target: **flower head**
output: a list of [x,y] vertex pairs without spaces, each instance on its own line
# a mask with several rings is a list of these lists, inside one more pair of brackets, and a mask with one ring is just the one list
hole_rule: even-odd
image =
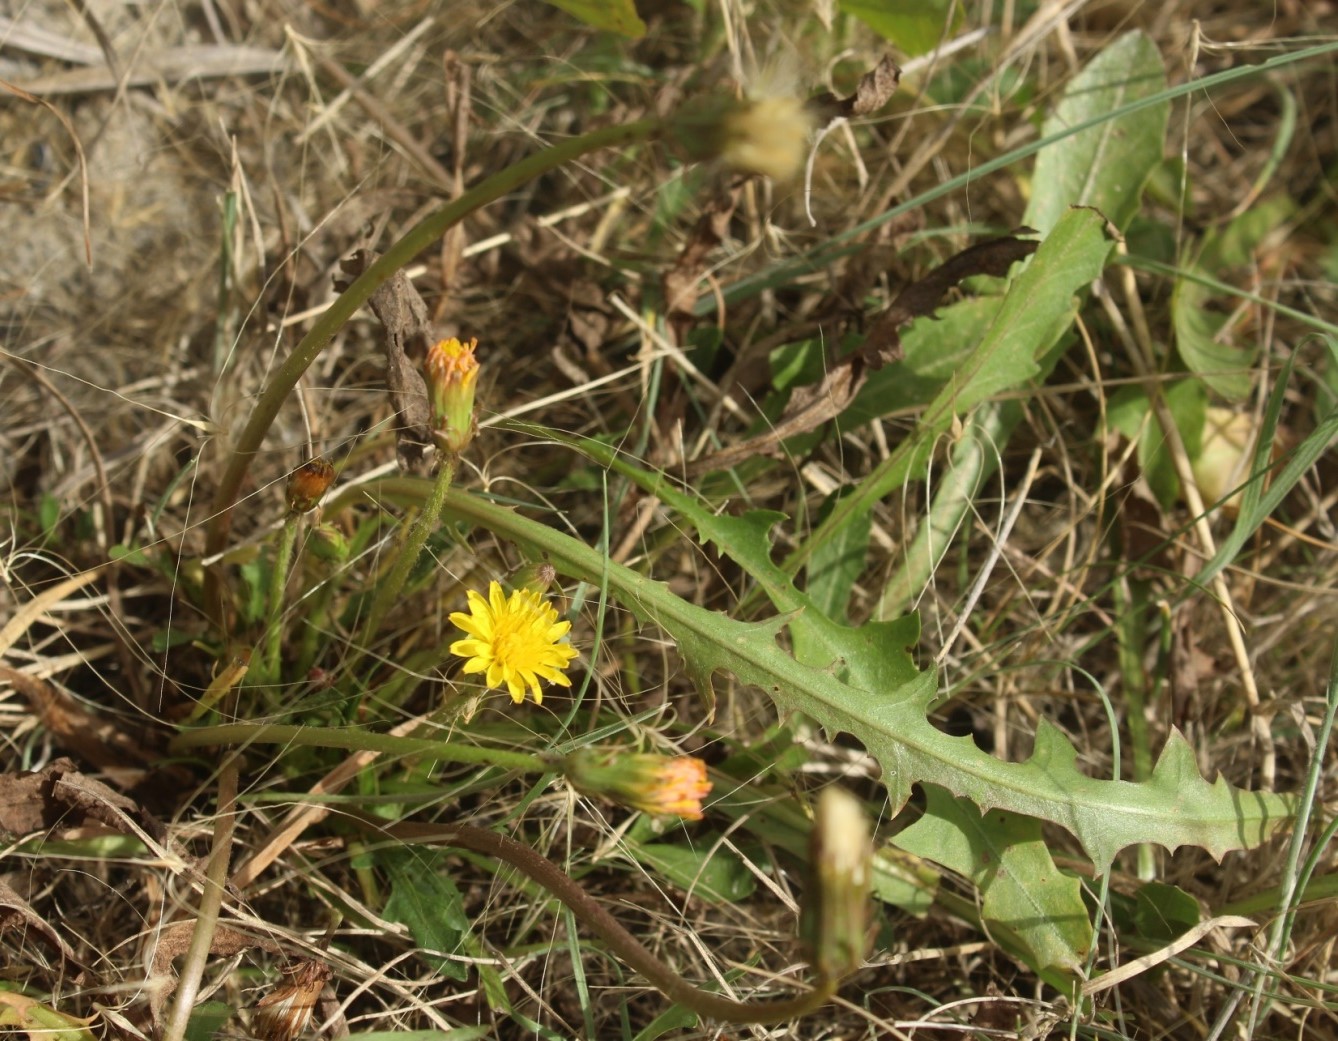
[[798,97],[784,95],[737,99],[726,95],[712,95],[687,103],[675,114],[669,126],[669,138],[692,160],[720,159],[730,168],[741,173],[756,174],[783,181],[793,177],[802,169],[815,118],[808,105]]
[[514,703],[523,702],[527,687],[537,705],[542,702],[540,678],[568,687],[571,682],[564,672],[578,652],[570,646],[559,642],[569,631],[571,622],[558,620],[556,609],[537,592],[529,589],[518,589],[507,596],[498,582],[491,581],[487,598],[473,589],[467,591],[469,613],[455,612],[450,615],[451,622],[466,633],[468,638],[451,643],[449,650],[453,654],[467,658],[463,671],[467,674],[484,673],[487,686],[500,688],[505,684]]
[[313,528],[305,548],[314,557],[322,562],[341,564],[347,561],[352,550],[348,538],[332,524],[320,524]]
[[872,873],[872,843],[863,806],[852,794],[834,785],[824,789],[818,799],[810,842],[810,861],[801,914],[801,931],[811,964],[826,979],[837,979],[861,967],[868,944],[869,895]]
[[704,761],[690,756],[666,756],[648,753],[628,753],[622,749],[590,747],[570,754],[563,759],[563,770],[574,787],[587,794],[609,798],[650,814],[697,820],[702,819],[702,802],[711,790]]
[[286,498],[289,509],[294,513],[306,513],[314,508],[333,482],[336,475],[334,466],[323,458],[316,458],[305,463],[290,473],[286,486]]
[[478,339],[471,339],[467,344],[453,337],[439,342],[429,349],[425,363],[426,379],[432,404],[432,427],[439,450],[451,456],[458,455],[473,438],[475,432],[474,399],[479,367],[474,353]]
[[761,174],[776,180],[787,180],[795,176],[801,168],[807,151],[809,137],[813,127],[813,118],[803,101],[796,97],[779,96],[750,99],[726,117],[722,158],[731,168],[744,172]]

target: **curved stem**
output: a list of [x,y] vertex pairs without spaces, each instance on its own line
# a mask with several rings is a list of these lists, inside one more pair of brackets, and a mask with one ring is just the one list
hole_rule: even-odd
[[[205,557],[213,557],[223,550],[229,532],[232,512],[244,478],[282,404],[299,379],[344,323],[396,272],[467,215],[562,164],[600,148],[624,146],[656,137],[662,127],[661,120],[647,119],[593,131],[545,149],[497,173],[463,195],[426,216],[353,281],[321,315],[275,373],[260,396],[238,439],[217,487],[207,531]],[[220,625],[223,620],[219,569],[206,570],[204,600],[205,611]]]
[[209,726],[187,731],[176,736],[168,745],[174,754],[188,748],[238,744],[273,744],[369,751],[395,756],[424,755],[445,762],[492,765],[503,768],[538,773],[550,771],[554,768],[541,757],[525,753],[463,745],[429,739],[390,735],[355,729],[333,729],[300,725],[239,723]]
[[791,998],[755,1003],[737,1001],[694,987],[655,956],[569,876],[529,847],[489,830],[466,825],[429,825],[406,822],[390,824],[356,811],[345,811],[363,830],[391,840],[421,844],[448,845],[468,849],[497,858],[517,868],[563,902],[588,927],[597,933],[622,960],[642,975],[670,999],[704,1017],[734,1024],[773,1024],[804,1016],[825,1004],[836,991],[836,980],[819,978],[813,990]]

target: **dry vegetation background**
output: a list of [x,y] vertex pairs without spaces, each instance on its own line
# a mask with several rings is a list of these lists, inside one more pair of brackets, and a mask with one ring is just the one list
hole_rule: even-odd
[[[3,976],[110,1037],[150,1034],[175,936],[197,899],[184,863],[210,850],[216,763],[162,752],[231,649],[199,609],[204,522],[231,441],[269,375],[331,295],[340,259],[362,245],[381,249],[437,203],[554,140],[670,107],[786,55],[802,89],[848,93],[888,44],[844,15],[824,26],[821,3],[644,0],[645,39],[599,35],[544,3],[399,2],[8,0],[0,9],[0,77],[32,94],[1,94],[0,415],[0,608],[9,681],[0,691],[3,771],[41,770],[63,754],[128,800],[71,810],[40,853],[10,820],[0,863]],[[661,147],[594,154],[473,215],[410,272],[445,333],[480,338],[483,418],[513,414],[616,443],[674,475],[689,456],[748,437],[770,386],[768,351],[796,339],[857,332],[903,283],[980,236],[1016,228],[1025,203],[1027,164],[986,177],[862,238],[845,259],[729,306],[699,323],[698,379],[645,330],[643,314],[722,175],[683,171]],[[985,32],[932,71],[921,63],[882,113],[826,140],[815,163],[809,225],[801,184],[749,183],[708,270],[707,297],[1033,136],[1067,80],[1122,30],[1139,27],[1157,43],[1172,83],[1301,46],[1338,26],[1329,1],[970,3],[961,30]],[[1117,699],[1121,683],[1101,510],[1093,496],[1121,448],[1097,439],[1098,402],[1132,375],[1117,338],[1097,336],[1072,355],[1033,399],[968,532],[919,598],[928,659],[951,628],[1027,458],[1042,452],[1026,506],[948,667],[954,696],[939,719],[1004,756],[1023,757],[1041,714],[1061,722],[1099,777],[1111,770],[1107,716],[1088,683],[1053,662],[1078,663]],[[449,981],[370,897],[380,890],[346,838],[316,828],[235,900],[234,925],[263,945],[217,955],[205,979],[239,1013],[220,1027],[237,1037],[285,964],[328,945],[333,989],[351,1031],[483,1027],[482,1037],[635,1037],[665,1006],[658,993],[641,993],[536,890],[476,857],[445,857],[486,961],[499,971],[514,1013],[498,1015],[471,974]],[[1183,242],[1279,191],[1297,204],[1232,280],[1266,303],[1234,302],[1237,337],[1259,347],[1266,370],[1292,354],[1303,372],[1282,422],[1300,440],[1322,410],[1324,350],[1272,302],[1332,319],[1338,264],[1334,201],[1338,80],[1330,60],[1177,104],[1165,155],[1185,163],[1188,197],[1178,211],[1175,177],[1153,178],[1143,228]],[[1173,674],[1173,689],[1153,714],[1154,748],[1174,724],[1187,732],[1208,775],[1295,791],[1310,760],[1334,636],[1334,465],[1330,457],[1291,496],[1285,519],[1249,547],[1230,579],[1271,730],[1266,748],[1243,718],[1241,682],[1216,603],[1205,595],[1177,609],[1174,646],[1137,648],[1149,673]],[[499,822],[567,868],[695,979],[751,958],[775,973],[793,969],[793,873],[768,866],[750,898],[721,904],[690,896],[617,851],[620,815],[523,780],[476,793],[464,769],[434,774],[458,815]],[[870,965],[831,1008],[793,1027],[752,1035],[838,1038],[951,1035],[909,1023],[926,1018],[983,1036],[1067,1034],[1069,1010],[960,914],[883,909]],[[543,441],[485,428],[458,480],[596,543],[607,525],[610,553],[700,603],[728,611],[748,592],[738,573],[692,544],[649,501],[610,498],[602,473]],[[234,521],[232,563],[243,577],[283,513],[282,478],[311,453],[332,458],[345,484],[395,466],[376,323],[362,311],[311,369],[271,430]],[[775,708],[756,692],[726,688],[709,726],[674,653],[613,608],[594,690],[605,703],[710,759],[773,736]],[[1207,955],[1135,977],[1085,1036],[1205,1038],[1258,952],[1246,930],[1205,940]],[[709,486],[720,499],[783,510],[803,528],[833,488],[868,472],[915,419],[895,414],[757,473],[748,487]],[[375,652],[385,677],[414,650],[445,638],[464,593],[520,563],[511,548],[481,534],[433,543],[440,576]],[[1258,1036],[1335,1038],[1332,897],[1304,909],[1286,957],[1284,995]],[[1160,857],[1158,875],[1217,910],[1275,885],[1282,842],[1217,863],[1195,849]],[[237,860],[335,760],[259,751],[243,777]],[[879,791],[869,757],[805,733],[806,761],[766,778],[778,800],[841,776],[877,809]],[[920,487],[884,502],[855,610],[866,612],[925,505]],[[516,714],[488,699],[469,727],[510,740],[555,733],[574,703],[556,693]],[[312,677],[268,694],[268,712],[295,711],[339,666],[349,634],[330,624]],[[24,615],[36,596],[133,544],[147,553]],[[1188,537],[1177,541],[1153,596],[1182,589]],[[425,711],[451,678],[436,668],[397,711]],[[1140,276],[1148,313],[1164,324],[1167,281]],[[390,514],[349,577],[373,567],[396,518]],[[590,648],[597,616],[593,599],[577,614],[576,645]],[[1284,153],[1272,156],[1287,94],[1297,126]],[[670,1029],[673,1037],[740,1037],[707,1024]],[[125,820],[162,822],[145,847]],[[1104,933],[1102,958],[1134,958]],[[973,891],[945,880],[966,916]]]

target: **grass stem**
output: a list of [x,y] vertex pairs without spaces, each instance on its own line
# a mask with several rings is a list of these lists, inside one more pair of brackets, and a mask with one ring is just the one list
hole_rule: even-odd
[[235,756],[229,758],[222,768],[219,778],[218,815],[215,821],[212,847],[193,933],[183,961],[172,1008],[161,1035],[163,1041],[184,1041],[192,1010],[196,1007],[201,982],[213,945],[227,884],[228,871],[236,819],[236,798],[238,787],[238,764]]
[[284,594],[300,523],[300,514],[295,511],[290,511],[282,527],[275,552],[269,587],[266,626],[258,682],[276,682],[280,676],[280,661]]
[[421,738],[384,734],[358,729],[338,729],[286,724],[264,724],[236,723],[203,727],[179,734],[169,745],[174,753],[190,748],[235,744],[256,744],[336,748],[403,756],[414,755],[428,756],[443,762],[490,765],[527,772],[543,772],[551,770],[551,765],[536,755]]

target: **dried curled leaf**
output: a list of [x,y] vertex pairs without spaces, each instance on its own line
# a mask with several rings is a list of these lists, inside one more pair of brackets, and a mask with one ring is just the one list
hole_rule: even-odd
[[[873,369],[901,359],[902,349],[898,330],[916,318],[932,315],[948,291],[967,278],[979,275],[1004,277],[1014,263],[1034,253],[1040,243],[1010,235],[974,244],[954,255],[920,279],[907,285],[873,323],[860,353]],[[1022,228],[1019,233],[1032,233],[1030,229]]]
[[809,102],[821,123],[829,123],[837,119],[848,119],[870,115],[883,107],[895,92],[899,85],[901,70],[889,56],[885,56],[878,64],[861,78],[854,93],[843,99],[829,92]]
[[327,983],[332,977],[331,969],[315,959],[306,959],[284,970],[287,980],[256,1004],[253,1027],[257,1037],[264,1041],[295,1041],[311,1024]]
[[[410,472],[425,472],[433,453],[428,392],[421,370],[428,348],[437,340],[425,302],[402,271],[398,271],[375,291],[368,303],[385,328],[386,383],[399,421],[397,428],[397,452],[401,467]],[[340,264],[345,273],[355,277],[367,269],[377,257],[368,250],[359,250]]]

